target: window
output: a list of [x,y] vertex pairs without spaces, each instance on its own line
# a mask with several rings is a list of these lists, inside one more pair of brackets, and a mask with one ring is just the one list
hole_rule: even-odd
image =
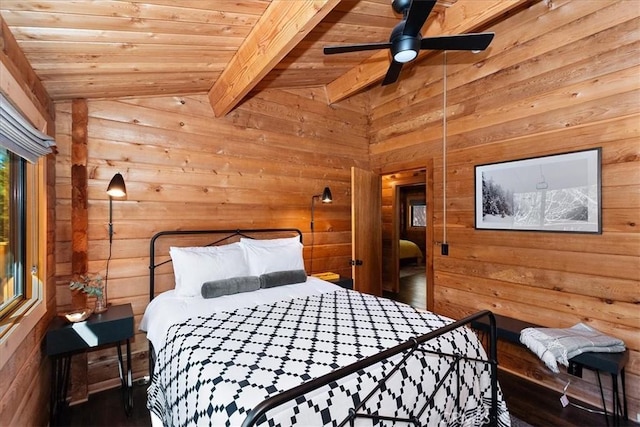
[[13,153],[8,153],[0,148],[2,164],[2,209],[2,238],[3,252],[0,260],[3,271],[2,279],[2,304],[0,310],[0,369],[11,359],[16,350],[46,313],[45,291],[43,279],[46,275],[46,217],[46,163],[43,158],[36,163],[31,163]]
[[421,227],[426,227],[426,204],[424,200],[410,200],[409,203],[410,207],[409,212],[409,219],[410,227],[414,228]]
[[22,158],[1,147],[0,148],[0,273],[1,298],[0,305],[0,320],[8,316],[10,312],[27,298],[29,288],[26,284],[27,272],[26,245],[27,239],[26,216],[26,200],[25,196],[27,192],[26,171],[26,161]]
[[0,279],[0,370],[12,360],[17,349],[21,346],[47,313],[44,279],[47,275],[46,264],[48,207],[47,192],[47,162],[44,158],[55,144],[53,138],[45,133],[48,126],[47,120],[25,92],[20,89],[24,85],[14,79],[0,60],[0,119],[0,269],[2,273]]

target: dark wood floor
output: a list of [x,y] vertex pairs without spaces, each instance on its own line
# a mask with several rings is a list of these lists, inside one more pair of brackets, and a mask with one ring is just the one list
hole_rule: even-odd
[[413,268],[413,271],[408,271],[406,276],[401,275],[400,280],[400,290],[398,293],[384,292],[384,296],[410,305],[418,309],[426,310],[426,275],[424,266],[418,266],[420,267],[410,267],[406,270]]
[[[560,427],[565,426],[598,427],[607,425],[604,415],[589,412],[571,405],[563,408],[560,401],[561,393],[549,389],[522,379],[506,372],[499,371],[499,381],[508,408],[511,414],[524,421],[534,426],[556,426]],[[601,410],[588,404],[570,398],[571,403],[595,410]],[[622,420],[620,424],[623,427],[638,427],[639,425],[628,420]],[[609,425],[614,426],[612,417],[609,417]],[[611,409],[611,402],[607,402],[608,409]]]
[[[598,414],[593,414],[571,406],[563,408],[560,402],[560,394],[524,380],[505,372],[499,371],[499,381],[510,413],[519,419],[535,427],[564,426],[594,427],[606,425],[604,417]],[[146,385],[134,385],[134,406],[131,417],[127,417],[123,409],[120,390],[116,389],[106,391],[90,396],[88,402],[65,409],[61,416],[58,425],[65,426],[80,426],[87,427],[91,426],[118,427],[147,426],[151,425],[149,413],[146,407]],[[621,425],[638,427],[638,424],[628,421]]]

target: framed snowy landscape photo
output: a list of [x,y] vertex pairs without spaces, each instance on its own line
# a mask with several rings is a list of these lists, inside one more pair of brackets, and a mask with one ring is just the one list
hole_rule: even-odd
[[588,150],[475,166],[475,229],[543,231],[587,233],[601,234],[601,147]]

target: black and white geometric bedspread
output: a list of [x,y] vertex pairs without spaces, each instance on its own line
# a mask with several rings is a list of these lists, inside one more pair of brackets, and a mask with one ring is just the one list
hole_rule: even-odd
[[[241,425],[249,410],[268,397],[415,337],[444,326],[448,321],[432,313],[419,312],[409,306],[386,299],[348,290],[339,291],[214,314],[208,318],[198,317],[172,327],[168,332],[165,347],[158,351],[154,374],[148,392],[148,408],[161,418],[166,426],[232,426]],[[408,361],[387,383],[386,387],[365,405],[367,412],[401,418],[419,417],[422,426],[480,425],[487,420],[491,395],[488,364],[463,361],[459,375],[448,376],[436,397],[436,405],[420,411],[449,366],[452,358],[415,351]],[[270,426],[292,426],[338,425],[347,417],[349,409],[357,405],[392,367],[392,361],[386,361],[267,412],[257,425]],[[421,348],[485,359],[484,351],[474,333],[467,328],[460,328],[424,344]],[[509,416],[500,393],[498,409],[500,425],[509,425]],[[407,425],[407,423],[375,422],[359,418],[355,425]]]

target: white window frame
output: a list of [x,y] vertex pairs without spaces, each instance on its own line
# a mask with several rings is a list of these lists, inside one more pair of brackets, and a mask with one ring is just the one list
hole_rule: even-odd
[[406,226],[407,230],[422,230],[426,228],[426,224],[423,226],[417,226],[413,224],[413,206],[424,206],[426,212],[426,201],[424,197],[409,196],[411,197],[407,197],[406,203],[407,211],[407,224]]

